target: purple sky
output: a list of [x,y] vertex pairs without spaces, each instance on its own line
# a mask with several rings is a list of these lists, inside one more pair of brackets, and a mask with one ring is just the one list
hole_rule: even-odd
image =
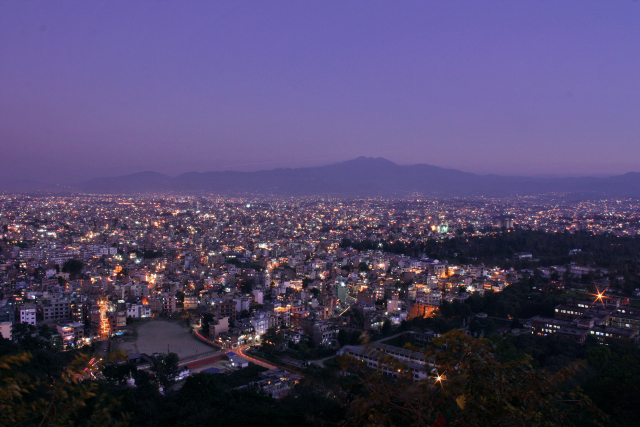
[[49,179],[64,182],[150,170],[171,174],[222,169],[250,170],[325,164],[361,156],[382,156],[401,164],[426,163],[474,172],[508,174],[606,174],[640,170],[640,1],[362,1],[149,2],[93,1],[76,2],[0,1],[0,179]]

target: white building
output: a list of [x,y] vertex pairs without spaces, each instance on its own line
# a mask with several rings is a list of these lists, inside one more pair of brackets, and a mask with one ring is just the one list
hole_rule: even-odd
[[263,291],[259,290],[255,289],[257,290],[253,290],[252,293],[254,297],[254,301],[258,304],[263,304],[263,301],[264,295]]
[[149,305],[137,304],[129,304],[129,302],[126,306],[126,316],[133,318],[146,318],[151,317],[151,308]]
[[264,312],[258,312],[251,318],[250,322],[253,327],[255,331],[256,335],[260,336],[266,333],[269,327],[269,319]]
[[19,308],[20,323],[27,323],[32,325],[36,325],[36,307],[33,305],[24,305]]
[[250,299],[246,297],[241,297],[243,298],[234,298],[233,301],[235,302],[236,306],[236,312],[239,313],[245,310],[249,311],[250,305]]

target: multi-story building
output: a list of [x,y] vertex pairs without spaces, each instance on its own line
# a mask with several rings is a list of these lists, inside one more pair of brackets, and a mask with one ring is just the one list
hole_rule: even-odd
[[[396,377],[403,374],[410,375],[413,380],[416,381],[427,378],[431,367],[426,361],[424,354],[420,352],[415,352],[408,350],[395,347],[378,344],[374,346],[346,346],[338,350],[338,355],[348,355],[364,363],[368,368],[379,370],[385,374],[391,376]],[[398,362],[392,363],[388,358],[390,356]]]
[[549,318],[545,318],[540,316],[534,316],[531,320],[531,324],[532,334],[540,336],[545,336],[556,333],[562,328],[571,326],[573,322],[569,321]]
[[55,325],[58,333],[62,339],[63,349],[67,349],[71,347],[77,347],[82,345],[82,341],[84,337],[84,324],[79,322],[74,322],[70,323],[66,323]]
[[169,294],[165,294],[162,299],[162,304],[163,312],[168,313],[174,313],[176,310],[176,304],[177,300],[175,296]]
[[626,339],[633,340],[637,339],[639,334],[638,330],[617,328],[608,326],[596,326],[589,331],[589,335],[593,336],[600,341],[605,341],[609,339]]
[[255,313],[250,320],[250,322],[258,336],[265,334],[269,327],[269,319],[264,312],[260,311]]
[[316,346],[328,346],[334,344],[338,334],[339,330],[336,324],[310,317],[305,317],[301,323],[304,333],[313,341]]
[[184,310],[196,310],[199,304],[199,299],[197,295],[186,295],[184,298],[183,306]]
[[240,298],[236,298],[232,301],[234,301],[236,305],[236,312],[239,313],[246,310],[248,311],[250,306],[250,303],[251,299],[247,297],[242,297]]
[[225,333],[229,331],[229,317],[220,318],[216,319],[209,323],[209,337],[216,340],[221,333]]
[[137,318],[146,318],[151,317],[151,306],[143,304],[127,303],[125,307],[126,307],[126,317]]
[[71,304],[69,300],[62,298],[53,298],[50,300],[45,300],[39,307],[42,313],[42,318],[44,322],[53,322],[71,320]]
[[35,305],[30,304],[26,304],[19,308],[19,315],[20,323],[27,323],[32,325],[36,325],[36,316],[37,310]]
[[216,313],[216,317],[229,317],[229,323],[234,323],[236,318],[236,302],[232,301],[225,301],[219,302],[214,304],[214,310]]
[[623,313],[620,309],[612,313],[610,319],[610,325],[616,328],[636,330],[634,331],[640,331],[640,314]]
[[119,334],[125,331],[126,327],[126,315],[124,311],[119,311],[117,312],[108,312],[107,316],[110,328],[110,334],[112,335]]
[[89,317],[89,307],[87,303],[83,302],[71,302],[71,317],[74,322],[81,322],[83,323],[87,321]]

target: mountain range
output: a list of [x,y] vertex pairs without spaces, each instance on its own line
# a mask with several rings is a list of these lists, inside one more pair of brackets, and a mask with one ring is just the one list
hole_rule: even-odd
[[[319,167],[287,168],[249,172],[230,171],[190,172],[174,177],[155,172],[144,172],[121,176],[92,179],[67,188],[68,191],[116,194],[176,192],[206,192],[224,195],[330,196],[341,197],[365,197],[378,196],[399,197],[418,194],[444,197],[530,195],[557,193],[583,198],[611,198],[640,197],[640,173],[634,172],[608,177],[593,177],[561,178],[484,175],[476,174],[424,164],[399,165],[383,158],[359,157],[351,160]],[[35,190],[35,182],[28,186],[22,183],[20,191]],[[41,190],[53,190],[51,185]]]

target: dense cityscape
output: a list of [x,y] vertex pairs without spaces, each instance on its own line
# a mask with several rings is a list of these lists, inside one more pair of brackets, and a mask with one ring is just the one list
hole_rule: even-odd
[[[2,235],[0,325],[4,339],[61,353],[93,354],[89,367],[77,377],[84,381],[136,387],[136,380],[156,383],[156,393],[177,393],[193,374],[215,375],[239,389],[248,389],[279,400],[298,395],[300,385],[323,370],[333,370],[345,356],[389,378],[442,383],[441,366],[427,349],[453,329],[473,338],[532,336],[565,340],[580,346],[638,342],[640,327],[640,286],[637,239],[640,229],[640,204],[635,200],[564,201],[555,197],[492,199],[360,199],[284,198],[236,199],[202,195],[182,196],[4,195],[0,201]],[[630,261],[609,262],[618,249]]]
[[0,427],[634,427],[640,425],[640,89],[640,2],[591,0],[537,1],[307,1],[277,0],[158,1],[0,0]]

